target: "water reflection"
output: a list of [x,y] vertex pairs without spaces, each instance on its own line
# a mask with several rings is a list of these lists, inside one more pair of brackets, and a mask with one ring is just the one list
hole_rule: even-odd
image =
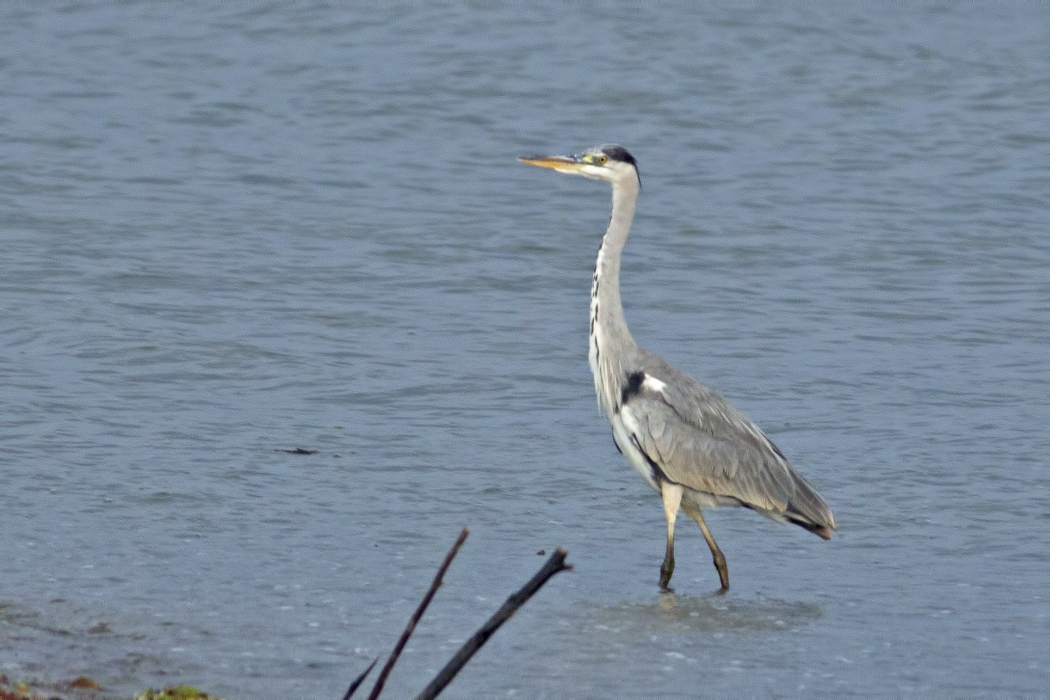
[[729,599],[713,594],[698,596],[685,596],[673,594],[661,594],[649,603],[620,603],[593,611],[588,622],[594,630],[627,635],[680,634],[709,632],[784,631],[808,624],[822,617],[823,612],[819,605],[805,602],[795,602],[757,597],[750,600]]

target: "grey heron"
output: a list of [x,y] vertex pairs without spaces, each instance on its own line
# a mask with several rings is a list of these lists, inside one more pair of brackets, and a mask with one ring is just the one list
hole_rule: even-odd
[[574,156],[539,156],[520,158],[526,164],[607,182],[612,186],[612,215],[597,256],[591,289],[589,359],[600,409],[610,421],[615,446],[647,483],[661,495],[667,522],[666,548],[658,585],[667,592],[674,569],[674,528],[679,509],[698,524],[711,552],[724,594],[730,588],[726,561],[703,517],[701,507],[734,506],[749,508],[774,520],[798,525],[828,540],[836,526],[831,512],[821,496],[791,467],[781,450],[751,421],[723,397],[654,354],[639,347],[629,331],[623,313],[619,285],[621,254],[631,227],[641,183],[635,158],[620,145],[603,145]]

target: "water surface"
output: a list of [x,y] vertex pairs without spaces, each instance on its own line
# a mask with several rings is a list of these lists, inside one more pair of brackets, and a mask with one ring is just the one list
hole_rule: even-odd
[[[68,2],[0,9],[0,308],[1,312],[0,670],[14,678],[92,676],[118,694],[182,679],[229,698],[336,698],[373,657],[388,651],[461,526],[473,533],[387,686],[390,697],[410,696],[543,560],[536,552],[565,546],[575,570],[557,577],[489,643],[445,694],[450,697],[1041,697],[1048,683],[1050,341],[1050,15],[1042,3],[859,7],[529,6],[360,7]],[[611,140],[625,144],[640,161],[645,189],[622,272],[626,314],[638,341],[724,393],[765,429],[832,506],[840,529],[830,543],[738,510],[708,515],[731,568],[732,593],[713,598],[718,580],[699,532],[680,527],[675,598],[656,590],[665,527],[659,500],[618,456],[595,404],[586,358],[587,302],[593,259],[610,205],[605,185],[522,167],[519,154],[572,151]]]

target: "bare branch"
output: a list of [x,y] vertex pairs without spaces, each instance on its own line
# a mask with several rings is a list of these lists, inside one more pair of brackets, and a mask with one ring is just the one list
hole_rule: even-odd
[[343,697],[343,700],[350,700],[353,695],[362,683],[378,661],[378,656],[365,670],[359,677],[352,682],[346,693]]
[[541,569],[517,592],[509,597],[496,613],[470,638],[422,692],[417,696],[416,700],[432,700],[448,685],[471,658],[503,623],[515,614],[517,610],[535,594],[551,577],[562,571],[571,570],[573,566],[565,564],[566,551],[558,548]]
[[370,695],[367,700],[377,700],[394,665],[397,661],[415,628],[435,594],[442,583],[443,577],[460,548],[469,535],[469,528],[464,528],[446,556],[426,594],[409,621],[390,657],[380,673]]

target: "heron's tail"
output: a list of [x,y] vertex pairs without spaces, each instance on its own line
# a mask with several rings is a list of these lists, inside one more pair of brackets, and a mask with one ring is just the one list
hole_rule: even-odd
[[787,517],[789,521],[802,527],[826,540],[831,539],[832,532],[835,528],[834,524],[828,525],[820,525],[803,521],[788,515]]
[[830,509],[819,494],[798,474],[791,470],[795,481],[795,492],[790,499],[783,515],[788,521],[798,525],[826,540],[831,538],[832,533],[836,528],[833,516]]

